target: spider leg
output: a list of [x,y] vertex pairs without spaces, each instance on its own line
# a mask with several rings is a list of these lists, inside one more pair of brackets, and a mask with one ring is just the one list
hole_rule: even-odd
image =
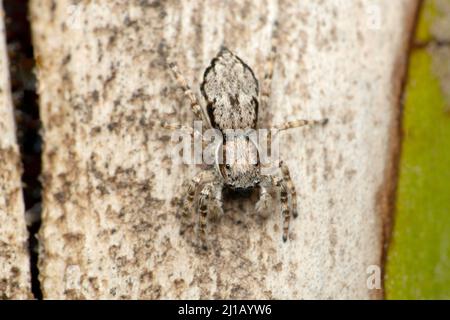
[[178,123],[169,123],[161,120],[160,125],[163,129],[170,130],[177,130],[184,131],[192,135],[196,132],[194,130],[192,127],[183,125]]
[[326,119],[316,120],[306,120],[302,119],[286,122],[285,123],[273,126],[269,132],[268,141],[269,151],[273,140],[274,141],[279,133],[286,130],[311,125],[325,125],[329,122],[328,118],[324,118]]
[[209,125],[209,120],[204,108],[201,106],[197,97],[188,85],[186,80],[179,70],[177,64],[172,62],[168,64],[177,82],[183,90],[186,97],[190,100],[191,108],[193,110],[194,114],[197,118],[202,120]]
[[185,133],[190,135],[192,139],[196,139],[194,138],[198,137],[202,142],[203,147],[205,147],[207,142],[203,141],[202,132],[198,131],[198,129],[193,127],[187,126],[177,123],[170,123],[163,121],[162,120],[159,124],[162,128],[166,130],[170,130],[175,131],[173,130],[181,131],[185,132]]
[[210,199],[211,194],[213,187],[213,183],[207,183],[201,191],[198,201],[199,223],[198,228],[200,243],[203,250],[207,250],[206,237],[207,216],[208,214],[208,206]]
[[288,238],[289,229],[290,221],[290,210],[288,200],[288,194],[285,182],[283,179],[276,179],[275,183],[280,193],[281,210],[281,214],[283,218],[283,234],[282,238],[284,242],[286,242]]
[[280,167],[282,174],[287,186],[288,192],[290,193],[291,199],[291,206],[292,214],[294,218],[297,218],[298,214],[297,207],[297,195],[295,187],[291,178],[289,169],[287,165],[282,161],[280,161]]
[[215,183],[214,186],[213,190],[214,196],[211,200],[209,205],[210,205],[209,211],[211,220],[215,220],[219,218],[223,215],[223,183]]
[[260,197],[255,207],[258,214],[265,218],[267,218],[269,214],[272,207],[272,197],[268,189],[268,187],[261,184],[260,187]]
[[[282,210],[282,214],[284,219],[283,226],[283,240],[286,241],[288,237],[289,228],[290,220],[290,212],[292,212],[292,216],[296,219],[298,215],[297,206],[297,195],[295,187],[292,180],[288,166],[282,161],[280,161],[279,166],[281,170],[283,178],[275,180],[275,184],[279,187],[280,191],[280,199]],[[289,208],[288,201],[288,192],[290,195],[291,200],[291,204]]]
[[278,27],[278,23],[276,21],[273,26],[271,37],[271,46],[268,58],[266,61],[265,70],[261,88],[261,110],[266,113],[270,110],[269,105],[270,96],[271,92],[271,85],[272,81],[276,55],[277,39],[278,34],[277,31]]
[[182,226],[180,229],[180,234],[183,234],[186,230],[187,226],[189,226],[191,218],[194,205],[195,195],[199,186],[205,183],[212,181],[215,177],[213,171],[202,171],[189,181],[186,190],[185,196],[183,200],[182,212],[181,216],[183,221]]
[[287,122],[279,125],[275,125],[272,129],[277,129],[275,130],[282,131],[287,130],[293,128],[297,128],[309,125],[324,125],[328,123],[328,119],[324,119],[320,120],[296,120]]
[[281,178],[274,176],[264,176],[263,179],[263,184],[267,184],[272,186],[276,188],[279,193],[280,197],[281,210],[281,214],[283,221],[283,229],[282,238],[285,243],[288,238],[289,229],[290,221],[290,210],[288,198],[288,191],[285,180]]

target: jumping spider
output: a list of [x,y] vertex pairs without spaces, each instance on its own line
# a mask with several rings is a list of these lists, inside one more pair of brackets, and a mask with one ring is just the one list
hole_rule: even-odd
[[[196,201],[199,216],[198,231],[202,248],[207,250],[206,239],[206,225],[208,216],[219,216],[223,214],[222,191],[224,187],[234,190],[248,189],[256,187],[260,187],[260,198],[256,205],[256,210],[259,214],[266,215],[271,205],[272,197],[268,191],[274,187],[279,191],[283,221],[282,241],[287,241],[291,214],[297,218],[297,197],[295,188],[290,176],[289,169],[283,162],[278,163],[283,177],[278,177],[274,175],[262,175],[257,146],[254,141],[250,141],[246,134],[230,136],[224,136],[223,146],[217,149],[215,165],[209,170],[203,171],[197,175],[188,183],[182,209],[182,217],[185,221],[190,219]],[[207,106],[202,106],[196,96],[191,90],[175,63],[168,63],[177,81],[190,101],[191,107],[196,117],[212,128],[216,128],[222,132],[228,129],[241,129],[245,130],[258,128],[259,87],[258,82],[251,68],[238,57],[223,46],[205,71],[203,82],[200,89]],[[273,46],[264,79],[261,103],[263,108],[267,108],[268,102],[270,82],[272,77],[275,50]],[[298,120],[273,127],[279,131],[312,124],[325,124],[327,119],[322,120]],[[226,159],[226,150],[230,147],[246,152],[236,152],[242,155],[240,159],[235,159],[231,162]],[[288,195],[292,201],[289,205]],[[182,226],[181,233],[186,230]]]

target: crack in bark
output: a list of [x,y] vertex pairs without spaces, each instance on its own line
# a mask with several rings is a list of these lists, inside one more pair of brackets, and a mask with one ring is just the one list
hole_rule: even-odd
[[25,216],[29,236],[28,245],[30,260],[32,294],[37,299],[43,299],[39,281],[38,258],[38,240],[36,236],[41,224],[41,185],[39,178],[41,171],[41,139],[39,132],[41,126],[39,117],[38,98],[36,88],[36,80],[33,71],[35,65],[31,35],[31,28],[28,18],[28,0],[4,0],[6,34],[8,50],[11,85],[18,140],[23,170],[22,177],[24,202],[26,211]]

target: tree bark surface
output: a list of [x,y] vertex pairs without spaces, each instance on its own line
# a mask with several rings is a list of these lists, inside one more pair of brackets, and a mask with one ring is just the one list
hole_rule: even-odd
[[23,299],[31,297],[30,280],[30,271],[28,249],[28,237],[26,228],[21,181],[22,169],[19,150],[16,140],[16,132],[11,94],[6,42],[5,35],[4,14],[1,0],[0,3],[0,299]]
[[[401,88],[408,42],[417,2],[409,0],[354,1],[70,1],[31,0],[31,16],[40,90],[40,106],[45,144],[43,156],[43,220],[40,232],[40,279],[44,298],[306,298],[365,299],[382,297],[382,290],[367,285],[373,270],[381,269],[391,187],[395,173],[393,163],[397,143]],[[281,136],[281,156],[289,167],[298,193],[299,217],[292,221],[289,242],[281,241],[281,217],[277,210],[266,221],[257,216],[254,210],[257,194],[225,198],[225,216],[208,226],[209,251],[198,253],[189,236],[179,236],[178,202],[183,192],[182,183],[201,170],[194,166],[174,164],[171,158],[172,143],[170,133],[160,128],[160,121],[191,125],[193,117],[189,104],[167,70],[166,59],[175,60],[197,94],[203,71],[223,44],[239,55],[262,80],[270,49],[272,28],[278,20],[278,43],[269,110],[261,110],[267,123],[278,123],[299,118],[319,119],[325,117],[330,119],[328,126],[290,130]]]

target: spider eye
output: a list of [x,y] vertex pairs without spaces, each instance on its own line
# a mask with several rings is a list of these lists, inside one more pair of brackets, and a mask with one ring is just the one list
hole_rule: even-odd
[[226,168],[229,169],[231,168],[231,165],[230,164],[226,164]]

